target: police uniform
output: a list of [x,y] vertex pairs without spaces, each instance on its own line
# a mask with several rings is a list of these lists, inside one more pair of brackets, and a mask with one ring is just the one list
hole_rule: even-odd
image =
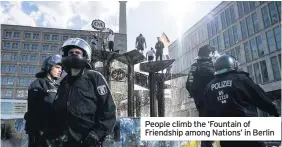
[[47,78],[47,73],[50,72],[52,66],[57,65],[55,64],[60,64],[61,59],[61,55],[54,55],[48,57],[43,61],[40,72],[36,74],[36,80],[31,83],[28,89],[28,109],[25,115],[26,124],[25,129],[29,137],[29,147],[37,147],[46,145],[48,139],[50,141],[56,137],[54,133],[54,115],[52,106],[56,95],[59,84],[54,80],[58,79],[50,75],[51,79]]
[[[216,77],[206,86],[205,93],[205,115],[208,117],[258,117],[257,108],[258,108],[275,116],[279,115],[275,106],[269,99],[264,91],[260,88],[250,79],[246,73],[237,71],[238,63],[236,63],[235,59],[230,56],[225,55],[218,58],[215,63]],[[238,141],[234,142],[226,141],[221,141],[221,147],[249,147],[253,146],[256,147],[260,147],[264,146],[264,142],[250,141]]]
[[[64,142],[63,145],[67,147],[85,147],[100,146],[106,136],[112,132],[116,121],[116,106],[106,81],[102,74],[92,70],[88,70],[92,67],[89,64],[91,57],[91,49],[87,42],[79,38],[71,38],[65,42],[62,48],[64,52],[62,63],[68,73],[65,78],[61,82],[60,86],[58,89],[57,98],[54,103],[54,107],[59,134],[60,134],[58,138],[62,138],[62,136],[67,136],[67,138]],[[66,52],[73,48],[80,48],[86,55],[82,58],[74,56],[68,56]],[[75,67],[77,69],[81,69],[78,75],[72,75],[70,69]],[[85,61],[85,65],[81,63]]]

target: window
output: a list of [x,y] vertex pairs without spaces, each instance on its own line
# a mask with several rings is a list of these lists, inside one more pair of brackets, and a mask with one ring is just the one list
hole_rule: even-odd
[[255,9],[255,1],[249,1],[250,8],[250,12],[251,11]]
[[232,28],[229,28],[228,31],[229,43],[231,47],[234,43],[234,38],[232,32]]
[[237,4],[239,16],[240,19],[244,14],[243,13],[243,3],[241,1],[237,1]]
[[6,90],[5,95],[6,98],[12,98],[12,90]]
[[218,17],[215,17],[215,18],[214,22],[215,20],[215,25],[216,33],[220,32],[219,31],[219,26]]
[[1,72],[7,72],[8,70],[7,71],[7,66],[5,65],[1,65]]
[[247,62],[250,62],[252,60],[251,51],[249,46],[249,42],[248,41],[244,43],[244,47],[246,59]]
[[252,14],[252,16],[254,27],[254,32],[256,33],[260,31],[260,25],[257,15],[256,11],[255,13]]
[[254,81],[254,75],[252,67],[252,65],[251,65],[247,67],[248,72],[251,79]]
[[257,46],[259,58],[260,56],[261,58],[264,54],[264,49],[263,48],[261,36],[257,36],[256,39]]
[[7,78],[7,85],[13,85],[14,83],[14,78]]
[[271,23],[274,24],[278,22],[279,20],[279,16],[277,11],[276,6],[274,1],[273,1],[268,4],[268,5],[270,13]]
[[24,78],[20,78],[19,81],[19,85],[25,85],[25,79]]
[[248,1],[243,1],[243,5],[244,15],[247,15],[250,11],[249,5]]
[[28,68],[24,66],[25,67],[21,67],[21,73],[28,73]]
[[5,38],[11,38],[12,36],[12,32],[8,31],[6,31],[5,34]]
[[36,62],[37,58],[37,56],[35,55],[31,55],[30,58],[31,63],[32,62]]
[[[68,36],[63,36],[63,41],[66,41],[68,38]],[[82,39],[83,39],[83,38],[82,37]]]
[[254,34],[254,29],[252,19],[250,14],[246,19],[248,31],[248,35],[250,36]]
[[43,51],[48,51],[49,49],[49,45],[43,45],[42,48]]
[[281,18],[281,1],[276,1],[276,3],[279,15],[279,18]]
[[15,67],[14,65],[10,65],[9,68],[9,72],[14,73],[16,72]]
[[14,32],[14,37],[12,38],[16,39],[20,39],[20,32]]
[[225,13],[223,11],[220,15],[221,17],[222,29],[225,29],[227,26],[225,17]]
[[44,36],[44,40],[50,40],[50,34],[45,34]]
[[58,35],[52,35],[52,40],[56,41],[57,39],[58,41]]
[[268,46],[268,48],[270,53],[276,51],[276,45],[273,34],[272,30],[271,30],[267,32],[266,33],[267,40]]
[[28,91],[26,90],[17,90],[17,98],[26,98],[28,94]]
[[39,46],[38,48],[38,44],[32,44],[32,50],[38,50]]
[[2,77],[1,80],[1,85],[6,85],[6,77]]
[[31,33],[25,33],[25,39],[31,39]]
[[48,57],[46,56],[41,56],[41,63],[43,63],[43,61]]
[[29,67],[29,73],[36,73],[36,68],[34,67]]
[[22,55],[22,61],[28,61],[28,55]]
[[262,14],[264,25],[265,28],[269,26],[271,24],[269,16],[268,8],[267,5],[265,6],[260,10],[262,10]]
[[226,48],[228,48],[230,46],[229,42],[228,31],[224,31],[226,32],[223,32],[224,41],[225,47]]
[[231,18],[228,16],[230,16],[230,12],[228,8],[225,10],[225,16],[227,25],[228,27],[231,23]]
[[223,50],[221,36],[219,35],[217,36],[218,44],[218,49],[219,51]]
[[266,83],[264,82],[269,82],[269,80],[267,68],[265,60],[261,61],[260,60],[260,65],[262,74],[263,82]]
[[8,54],[3,54],[2,52],[1,57],[2,61],[9,61],[10,59],[10,55]]
[[240,22],[241,26],[242,38],[245,39],[248,37],[248,32],[246,24],[246,20],[245,19]]
[[238,43],[239,39],[239,37],[237,29],[237,25],[235,25],[231,28],[233,29],[234,41],[235,44]]
[[234,5],[231,5],[230,8],[230,13],[231,23],[235,22],[235,16]]
[[24,49],[27,50],[29,50],[30,46],[30,44],[26,44],[25,42],[24,47]]
[[10,49],[10,43],[6,42],[4,42],[4,49]]
[[58,47],[56,46],[51,46],[51,51],[55,52],[56,51],[58,50]]
[[258,58],[258,53],[257,49],[256,42],[255,38],[254,38],[249,41],[250,43],[250,49],[252,54],[252,58],[253,60]]
[[35,40],[39,40],[39,33],[33,33],[33,39]]
[[237,46],[235,49],[236,54],[236,58],[239,63],[240,63],[244,62],[242,60],[240,49],[240,46]]
[[14,42],[13,44],[12,42],[12,49],[18,49],[18,42]]
[[[271,62],[272,66],[273,74],[275,80],[280,80],[281,78],[279,66],[278,61],[276,56],[272,57],[271,58]],[[281,64],[280,67],[281,69]],[[280,59],[279,61],[281,61]],[[281,55],[280,56],[281,58]]]
[[276,46],[278,50],[281,50],[281,27],[279,26],[275,28],[274,29],[274,37],[275,35]]
[[259,67],[259,63],[255,63],[254,66],[254,70],[256,82],[257,84],[261,84],[262,83],[261,79],[261,75]]
[[210,24],[212,23],[207,23],[208,36],[210,38],[212,35],[211,28]]

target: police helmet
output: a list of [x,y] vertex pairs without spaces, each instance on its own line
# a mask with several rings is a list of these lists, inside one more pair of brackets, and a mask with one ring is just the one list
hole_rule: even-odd
[[63,58],[68,56],[68,51],[73,48],[78,48],[82,50],[84,54],[84,59],[87,63],[87,68],[91,68],[91,67],[90,63],[92,54],[92,50],[89,44],[84,40],[80,38],[68,38],[70,39],[66,40],[61,48],[62,53],[63,51],[63,56],[62,56]]
[[215,69],[215,75],[217,75],[225,73],[236,70],[238,70],[238,66],[239,62],[233,57],[229,55],[223,55],[219,57],[216,60],[214,65]]
[[215,51],[215,47],[211,46],[208,44],[203,46],[199,49],[198,53],[198,57],[197,55],[196,60],[205,59],[211,59],[211,57],[209,56],[211,52],[214,53]]
[[63,65],[61,64],[62,56],[57,54],[56,55],[48,56],[42,63],[41,67],[41,71],[36,74],[35,77],[38,78],[43,78],[46,74],[46,73],[50,72],[51,68],[55,65]]

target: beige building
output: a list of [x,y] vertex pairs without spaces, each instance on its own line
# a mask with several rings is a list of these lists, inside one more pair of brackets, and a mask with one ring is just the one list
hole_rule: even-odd
[[[221,3],[209,13],[186,32],[169,46],[169,54],[171,58],[176,59],[172,69],[172,73],[184,73],[188,74],[191,64],[195,62],[195,58],[200,47],[206,44],[209,44],[216,47],[219,53],[233,55],[240,63],[240,69],[250,73],[251,78],[265,90],[281,109],[281,2],[279,1],[274,2],[272,1],[263,2],[255,1],[235,1],[229,2],[225,1]],[[185,87],[187,76],[172,81],[173,88],[172,93],[173,100],[174,116],[198,116],[197,111],[195,107],[193,99],[189,99],[189,94]]]
[[[78,30],[60,29],[50,28],[34,27],[14,25],[7,25],[1,24],[1,67],[1,99],[10,99],[27,100],[27,90],[29,85],[35,78],[35,73],[40,72],[40,67],[42,62],[47,56],[60,53],[59,50],[65,40],[72,37],[79,37],[89,42],[90,43],[92,36],[89,31],[83,30]],[[115,34],[115,49],[120,50],[120,54],[126,52],[127,46],[127,34]],[[114,68],[120,65],[118,64],[114,64]],[[92,33],[95,31],[91,31]]]

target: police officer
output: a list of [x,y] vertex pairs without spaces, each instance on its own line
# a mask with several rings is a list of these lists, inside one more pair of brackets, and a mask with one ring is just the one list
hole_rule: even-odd
[[[204,97],[203,90],[208,83],[214,78],[214,72],[215,72],[213,64],[211,55],[215,50],[215,48],[209,45],[204,45],[199,49],[198,53],[198,57],[196,58],[197,62],[193,63],[190,70],[186,84],[186,88],[188,91],[190,95],[194,100],[197,109],[199,113],[199,117],[204,117]],[[212,142],[210,141],[202,141],[201,143],[201,147],[210,147],[212,146]]]
[[89,45],[85,40],[78,38],[71,38],[65,41],[61,49],[63,54],[62,64],[67,74],[61,82],[60,86],[58,89],[57,98],[54,103],[54,107],[57,118],[58,132],[60,135],[58,138],[63,146],[70,147],[97,147],[101,145],[105,137],[112,132],[116,121],[116,106],[114,102],[108,85],[104,77],[98,72],[91,70],[90,62],[91,58],[91,49]]
[[25,130],[29,136],[29,147],[37,147],[46,146],[47,141],[53,139],[52,133],[48,126],[53,123],[52,105],[59,85],[56,81],[60,77],[62,72],[61,59],[62,59],[61,55],[54,55],[46,58],[43,62],[41,66],[41,71],[35,75],[37,79],[30,84],[28,91],[28,110],[26,114],[25,113],[26,126]]
[[[205,90],[205,115],[211,117],[258,117],[257,108],[269,113],[274,116],[280,116],[275,106],[269,99],[264,91],[250,79],[246,73],[238,71],[238,63],[232,56],[226,55],[222,55],[216,59],[215,64],[215,71],[216,69],[215,77],[207,86]],[[253,141],[239,141],[233,142],[225,141],[221,141],[221,147],[261,147],[265,146],[263,142]]]

